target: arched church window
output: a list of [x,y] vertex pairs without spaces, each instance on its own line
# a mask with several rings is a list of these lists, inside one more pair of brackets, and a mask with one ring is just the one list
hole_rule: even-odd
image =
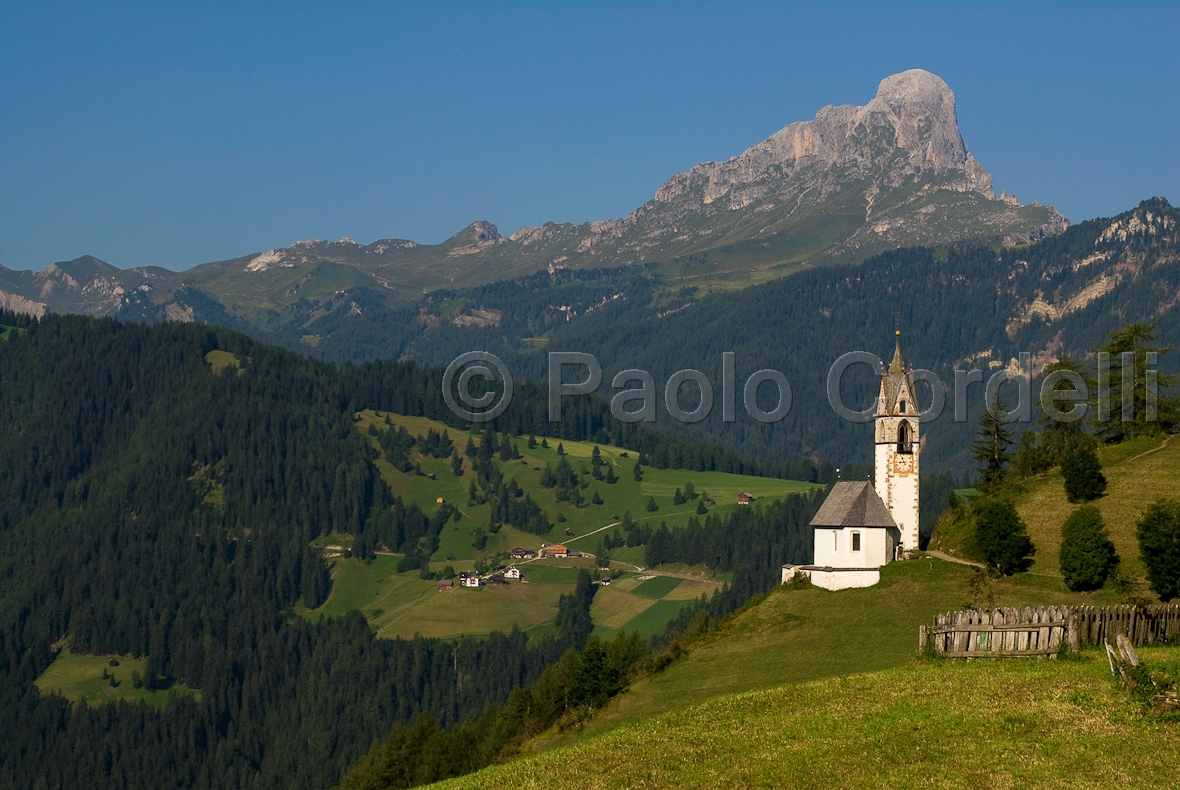
[[912,441],[910,428],[907,422],[902,422],[899,427],[898,432],[898,443],[897,452],[905,454],[909,454],[912,452],[911,447]]

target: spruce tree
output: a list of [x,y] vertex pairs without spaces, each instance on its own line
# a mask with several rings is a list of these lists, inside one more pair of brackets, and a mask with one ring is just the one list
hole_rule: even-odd
[[1003,403],[997,390],[990,403],[981,416],[975,442],[971,446],[972,457],[981,464],[981,488],[986,491],[993,491],[1001,485],[1005,476],[1005,469],[1010,458],[1011,432],[1005,421],[1000,415],[1003,410]]
[[976,519],[976,540],[986,562],[1005,576],[1028,570],[1035,548],[1028,536],[1026,526],[1011,502],[993,499],[980,506]]
[[1062,541],[1059,554],[1059,562],[1066,585],[1070,590],[1079,591],[1099,589],[1105,584],[1108,575],[1118,561],[1114,546],[1107,536],[1104,521],[1096,506],[1086,505],[1076,511],[1067,518],[1062,529]]
[[1180,499],[1159,499],[1150,505],[1137,523],[1137,537],[1143,562],[1147,569],[1148,579],[1152,588],[1164,602],[1180,596]]
[[1101,464],[1095,451],[1088,447],[1080,447],[1066,454],[1061,463],[1065,492],[1070,503],[1088,502],[1104,495],[1107,482],[1101,471]]

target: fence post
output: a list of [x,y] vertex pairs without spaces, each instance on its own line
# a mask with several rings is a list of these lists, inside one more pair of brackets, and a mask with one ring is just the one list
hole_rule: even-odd
[[1079,653],[1080,647],[1080,636],[1079,632],[1080,626],[1080,618],[1078,614],[1072,613],[1069,618],[1068,627],[1068,639],[1069,649],[1071,653],[1075,654]]

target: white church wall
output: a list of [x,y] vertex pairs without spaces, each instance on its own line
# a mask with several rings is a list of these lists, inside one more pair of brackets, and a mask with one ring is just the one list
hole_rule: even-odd
[[[865,527],[834,529],[818,527],[814,529],[813,558],[813,565],[840,568],[873,568],[882,566],[892,560],[892,554],[888,532],[885,528],[873,528]],[[860,550],[854,550],[854,532],[860,536]]]
[[869,587],[876,585],[880,580],[880,572],[879,568],[859,570],[835,570],[827,571],[815,569],[804,572],[809,574],[812,585],[831,590],[836,590]]

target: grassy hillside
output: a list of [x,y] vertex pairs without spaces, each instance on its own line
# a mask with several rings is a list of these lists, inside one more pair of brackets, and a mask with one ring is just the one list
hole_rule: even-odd
[[[616,731],[579,744],[528,757],[440,784],[435,787],[507,786],[524,788],[605,787],[994,787],[1163,787],[1175,784],[1175,756],[1180,750],[1180,728],[1143,717],[1140,707],[1111,680],[1104,658],[1092,651],[1076,661],[932,661],[886,670],[724,697],[693,708],[626,725]],[[1143,649],[1145,660],[1180,669],[1180,648]]]
[[[575,470],[590,460],[595,444],[546,438],[547,447],[527,448],[527,436],[514,439],[523,459],[497,463],[506,479],[512,479],[544,509],[554,526],[548,535],[532,535],[507,525],[488,535],[484,549],[475,549],[475,531],[488,529],[490,505],[468,503],[468,487],[475,478],[469,459],[461,476],[453,475],[449,460],[415,454],[422,474],[401,472],[381,456],[376,465],[393,493],[432,515],[440,508],[439,499],[458,508],[463,517],[444,526],[429,568],[437,572],[451,566],[457,571],[473,570],[477,560],[493,561],[518,546],[539,550],[542,544],[560,542],[591,556],[585,558],[537,559],[518,562],[526,578],[504,586],[438,591],[435,581],[421,579],[417,571],[397,573],[397,556],[383,554],[370,563],[343,557],[328,546],[348,546],[349,536],[333,535],[316,540],[333,564],[333,593],[321,608],[304,614],[310,617],[336,616],[354,609],[362,611],[380,636],[390,638],[420,635],[443,637],[511,630],[514,624],[536,634],[555,618],[559,596],[572,590],[579,568],[595,569],[594,554],[603,535],[629,510],[635,522],[679,528],[696,515],[697,500],[674,506],[674,492],[689,483],[715,501],[709,512],[732,511],[741,492],[769,501],[817,487],[803,482],[722,473],[644,468],[642,482],[632,476],[638,453],[607,445],[598,447],[603,458],[614,466],[618,482],[593,481],[585,493],[587,500],[597,491],[604,504],[579,507],[556,500],[555,493],[539,484],[545,464],[557,465],[559,442]],[[649,635],[659,630],[692,600],[717,588],[724,581],[701,569],[662,567],[658,574],[642,573],[643,547],[611,549],[612,568],[627,574],[599,592],[592,613],[598,634],[607,638],[622,627]],[[461,454],[469,438],[478,446],[480,438],[425,418],[367,411],[357,416],[356,427],[379,450],[378,439],[370,434],[370,426],[379,431],[403,427],[415,437],[446,430]],[[651,497],[657,501],[658,511],[646,510]]]
[[[722,695],[900,666],[915,658],[918,628],[937,613],[964,607],[973,600],[971,567],[930,557],[889,564],[882,571],[882,580],[876,587],[832,592],[817,588],[776,588],[760,605],[751,608],[666,670],[635,683],[628,692],[611,701],[581,732],[562,734],[555,742],[573,741],[668,711],[684,708]],[[1083,596],[1068,592],[1054,579],[1025,575],[993,582],[989,591],[997,605],[1016,606],[1082,602]]]
[[[1149,504],[1157,498],[1180,495],[1180,440],[1172,439],[1142,438],[1099,449],[1098,453],[1108,485],[1106,495],[1094,502],[1106,521],[1107,529],[1120,557],[1123,571],[1133,579],[1142,580],[1145,575],[1135,534],[1136,522]],[[1031,572],[1055,577],[1061,576],[1058,558],[1062,526],[1068,515],[1081,506],[1068,503],[1059,467],[1041,476],[1024,482],[1016,498],[1017,510],[1027,525],[1031,539],[1037,548]],[[969,520],[947,517],[937,526],[930,547],[963,556],[976,556]]]
[[[561,458],[556,451],[560,443],[575,470],[590,461],[595,444],[537,436],[538,447],[527,449],[527,436],[514,439],[523,459],[498,463],[506,481],[511,478],[543,508],[555,525],[548,535],[538,536],[505,530],[515,542],[490,536],[486,555],[518,545],[536,549],[543,542],[561,542],[586,552],[594,552],[598,540],[583,537],[617,521],[628,509],[636,522],[682,526],[696,514],[696,500],[680,505],[672,505],[675,491],[691,481],[698,493],[705,492],[717,503],[709,512],[722,513],[735,509],[739,493],[752,493],[756,498],[771,500],[811,490],[819,486],[798,481],[714,472],[701,472],[643,467],[643,482],[634,481],[633,472],[638,453],[609,445],[599,445],[601,456],[614,466],[618,481],[612,485],[596,480],[583,492],[588,500],[597,491],[604,503],[581,508],[557,500],[554,492],[540,485],[541,472],[547,463],[555,467]],[[419,505],[428,515],[436,512],[438,496],[458,507],[467,519],[446,531],[435,559],[442,560],[448,554],[459,560],[474,560],[479,553],[471,547],[469,538],[476,527],[487,527],[489,512],[488,505],[467,506],[467,488],[475,477],[467,461],[461,478],[452,473],[449,460],[417,456],[423,474],[433,473],[436,479],[399,471],[383,461],[377,461],[383,477],[395,495]],[[365,411],[360,414],[356,426],[365,433],[372,424],[379,430],[404,426],[414,436],[423,436],[432,429],[441,433],[445,428],[461,453],[469,437],[478,447],[478,435],[463,432],[426,418]],[[653,496],[660,510],[648,512],[645,507]],[[566,528],[574,531],[573,537],[565,535]],[[543,437],[550,447],[539,446]]]

